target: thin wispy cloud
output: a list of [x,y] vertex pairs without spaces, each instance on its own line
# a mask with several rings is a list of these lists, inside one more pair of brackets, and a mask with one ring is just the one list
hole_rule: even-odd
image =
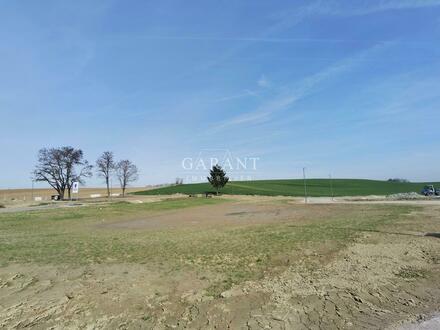
[[331,1],[324,1],[320,0],[298,10],[297,8],[292,8],[292,10],[284,11],[276,15],[280,20],[279,25],[287,24],[291,19],[295,22],[300,21],[315,16],[356,16],[372,14],[386,11],[399,10],[416,9],[436,7],[440,7],[440,0],[396,0],[364,1],[343,2]]
[[261,91],[268,88],[271,86],[271,82],[267,79],[265,75],[262,75],[256,82],[258,88],[254,90],[249,89],[245,89],[245,90],[236,94],[229,95],[215,99],[211,101],[212,103],[225,102],[239,99],[247,97],[255,97],[259,96],[263,92]]
[[[237,55],[251,45],[257,42],[270,41],[274,41],[271,37],[278,33],[290,28],[300,23],[316,10],[316,7],[320,6],[320,2],[314,2],[303,7],[296,8],[295,16],[293,17],[277,19],[276,22],[260,32],[256,37],[248,38],[237,38],[236,41],[243,41],[238,45],[229,49],[218,57],[210,61],[206,62],[195,68],[191,72],[184,75],[184,77],[192,74],[195,72],[210,69],[231,58]],[[234,38],[223,38],[223,40],[234,40]],[[185,37],[176,37],[179,38],[187,38]]]
[[220,130],[243,124],[254,124],[269,121],[274,113],[284,110],[293,106],[299,101],[310,94],[320,83],[344,73],[366,60],[371,56],[391,44],[389,42],[372,47],[353,56],[345,59],[334,64],[321,71],[303,79],[298,83],[293,86],[283,86],[283,89],[288,89],[288,92],[283,92],[279,94],[274,98],[264,103],[254,111],[248,112],[225,121],[217,126],[214,130]]
[[423,115],[430,114],[438,118],[438,113],[436,110],[440,101],[439,84],[435,74],[424,71],[420,72],[412,72],[407,74],[394,76],[380,84],[375,85],[368,93],[380,93],[386,91],[387,97],[377,104],[363,110],[366,115],[362,120],[362,124],[368,125],[374,123],[387,123],[392,124],[396,122],[396,118],[417,118]]
[[244,90],[243,92],[235,94],[222,97],[212,100],[213,103],[220,102],[225,102],[242,98],[247,97],[254,97],[258,95],[258,93],[254,91],[250,90]]
[[[233,42],[231,43],[241,42],[250,45],[254,43],[268,43],[279,44],[302,43],[331,44],[351,43],[364,44],[384,41],[376,39],[342,38],[329,38],[307,37],[244,37],[228,37],[206,36],[193,36],[187,35],[175,36],[155,35],[157,36],[149,35],[144,35],[140,36],[132,36],[131,39],[150,40],[163,40],[196,41],[200,41],[204,42],[208,41],[215,42]],[[354,16],[357,12],[339,12],[335,10],[332,15],[349,16]],[[417,45],[418,44],[428,44],[427,42],[416,40],[406,41],[405,43]],[[361,11],[356,14],[358,15],[362,15],[375,12],[373,11]],[[246,48],[246,46],[238,45],[236,49]],[[117,40],[119,36],[112,36],[112,41]],[[227,54],[231,54],[237,52],[234,48],[235,51]],[[225,60],[230,57],[224,56]],[[323,11],[319,13],[326,13]]]
[[271,86],[269,85],[271,85],[269,80],[267,79],[265,75],[262,75],[257,82],[258,86],[262,88],[267,88]]
[[[362,15],[391,10],[398,10],[413,9],[435,7],[440,6],[440,0],[392,0],[390,1],[380,1],[372,6],[370,2],[365,2],[369,4],[369,5],[354,9],[350,9],[347,14],[358,15]],[[339,11],[342,13],[345,11]]]
[[393,10],[399,10],[425,8],[435,7],[440,6],[440,0],[402,0],[350,2],[343,2],[349,7],[342,7],[340,3],[329,1],[318,0],[299,7],[294,7],[273,15],[275,23],[260,32],[257,36],[249,37],[227,37],[205,36],[142,36],[142,38],[151,39],[199,40],[208,41],[227,41],[242,42],[231,48],[216,58],[206,62],[195,68],[191,72],[184,74],[182,78],[190,75],[196,72],[210,69],[235,56],[250,46],[255,43],[280,43],[303,42],[331,43],[352,42],[377,42],[382,40],[368,40],[336,38],[278,38],[273,36],[290,29],[313,17],[326,16],[351,16],[364,15]]
[[[243,37],[238,36],[234,37],[224,37],[204,35],[197,36],[185,35],[165,36],[167,35],[143,35],[141,36],[132,36],[131,39],[152,40],[168,40],[191,41],[202,41],[225,42],[251,42],[274,43],[281,43],[304,42],[321,42],[332,43],[351,42],[356,41],[352,39],[334,38],[308,38],[304,37],[290,38],[264,37],[243,36]],[[117,39],[117,36],[112,36],[112,39]]]

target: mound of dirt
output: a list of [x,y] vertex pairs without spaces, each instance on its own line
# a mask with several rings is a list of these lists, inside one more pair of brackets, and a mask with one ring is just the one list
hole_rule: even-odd
[[400,193],[389,195],[387,197],[388,200],[422,200],[427,198],[415,192],[410,192],[408,193]]

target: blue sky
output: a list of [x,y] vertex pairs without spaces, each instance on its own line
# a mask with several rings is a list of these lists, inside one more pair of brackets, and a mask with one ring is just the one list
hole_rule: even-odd
[[[258,157],[258,170],[252,172],[253,178],[298,178],[304,165],[310,176],[315,177],[375,178],[404,177],[413,180],[440,180],[440,0],[340,1],[160,1],[0,1],[0,146],[2,151],[0,188],[27,187],[38,149],[42,147],[69,145],[82,148],[92,163],[103,150],[113,150],[117,157],[132,159],[142,171],[138,184],[164,183],[189,174],[182,169],[182,159],[199,155],[202,151],[218,149],[225,150],[238,157]],[[87,185],[103,184],[95,177]]]

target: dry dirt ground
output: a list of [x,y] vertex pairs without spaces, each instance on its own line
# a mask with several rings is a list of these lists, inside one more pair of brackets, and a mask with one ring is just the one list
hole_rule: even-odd
[[[57,194],[55,190],[51,189],[41,188],[37,188],[35,189],[0,189],[0,203],[8,206],[34,204],[39,204],[34,201],[34,197],[41,197],[41,202],[46,202],[50,201],[51,195]],[[100,194],[105,197],[107,193],[106,188],[87,188],[81,187],[79,191],[80,191],[77,197],[82,198],[90,198],[90,195],[95,194]],[[148,189],[148,187],[129,187],[127,189],[127,193],[139,191]],[[120,194],[121,192],[119,188],[112,188],[112,193],[116,194]]]
[[[267,244],[268,250],[267,265],[258,277],[233,282],[218,294],[209,294],[209,287],[217,275],[214,267],[205,267],[199,255],[190,261],[179,254],[179,245],[169,259],[181,258],[186,266],[172,268],[168,259],[158,263],[122,261],[78,265],[48,262],[6,262],[0,268],[0,328],[73,329],[170,329],[369,329],[400,328],[403,322],[422,320],[440,311],[440,223],[440,204],[420,205],[405,213],[381,205],[333,204],[301,205],[297,200],[242,197],[231,202],[177,209],[132,214],[90,223],[87,228],[97,235],[104,233],[131,235],[146,234],[145,239],[172,232],[183,242],[188,233],[196,232],[203,236],[228,230],[226,236],[218,236],[225,240],[231,235],[230,247],[221,245],[219,264],[229,257],[233,260],[239,253],[233,247],[241,243],[233,238],[236,232],[258,231],[261,244]],[[290,241],[283,236],[289,228],[302,230],[298,233],[305,236],[312,230],[311,239],[301,239],[288,250],[282,247],[272,245]],[[361,222],[351,227],[350,223],[370,215],[381,219],[398,214],[398,218],[366,226]],[[325,227],[329,234],[328,240],[325,234],[318,239],[313,239],[315,226]],[[345,232],[348,236],[332,238],[338,231]],[[258,259],[249,261],[251,269]],[[210,244],[208,236],[202,243]],[[3,239],[0,243],[14,244]],[[213,245],[218,237],[213,235]]]

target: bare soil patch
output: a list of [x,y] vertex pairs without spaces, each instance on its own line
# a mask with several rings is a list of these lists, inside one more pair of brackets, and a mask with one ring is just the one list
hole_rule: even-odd
[[259,204],[242,202],[236,203],[203,206],[182,210],[175,210],[168,212],[164,212],[133,218],[124,217],[124,219],[113,221],[109,223],[97,225],[101,228],[126,229],[153,229],[158,230],[163,229],[178,228],[183,229],[187,228],[228,227],[277,223],[304,223],[312,218],[316,220],[322,220],[331,213],[335,215],[349,212],[349,208],[336,205],[298,205],[294,206],[284,203],[273,203],[268,202]]
[[[46,203],[51,201],[51,195],[56,195],[57,193],[54,189],[40,188],[34,189],[0,189],[0,203],[1,203],[7,206],[24,206],[32,204]],[[81,199],[89,199],[91,195],[100,195],[103,197],[107,196],[107,192],[106,188],[81,187],[78,196],[74,196]],[[149,189],[145,187],[128,187],[126,193],[131,193],[139,191]],[[112,194],[121,194],[121,190],[117,187],[112,189]],[[33,199],[36,197],[40,197],[42,199],[37,202]]]

